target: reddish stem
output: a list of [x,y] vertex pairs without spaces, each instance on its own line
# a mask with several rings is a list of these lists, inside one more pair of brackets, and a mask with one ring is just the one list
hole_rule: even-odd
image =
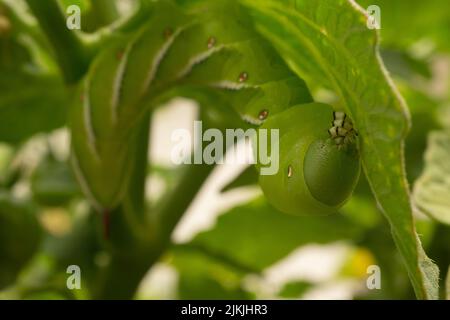
[[108,210],[104,210],[102,214],[103,232],[104,238],[105,240],[109,240],[110,236],[110,211]]

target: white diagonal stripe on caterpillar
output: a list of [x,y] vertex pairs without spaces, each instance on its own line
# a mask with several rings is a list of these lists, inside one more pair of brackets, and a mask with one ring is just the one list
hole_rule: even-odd
[[80,166],[78,159],[75,152],[72,152],[70,159],[74,173],[77,179],[80,184],[82,190],[89,199],[95,210],[99,211],[97,212],[102,212],[103,209],[101,205],[97,202],[81,169]]
[[128,61],[129,55],[136,41],[131,41],[126,47],[117,70],[113,85],[113,92],[111,104],[111,109],[112,123],[116,125],[118,118],[118,107],[119,109],[121,91],[126,68]]
[[144,83],[141,94],[143,94],[146,92],[153,81],[160,65],[165,56],[177,37],[185,28],[186,27],[180,27],[175,30],[168,38],[161,48],[157,53],[154,58],[150,69],[148,73],[148,75]]
[[253,85],[249,85],[244,83],[240,83],[227,80],[221,80],[223,81],[214,82],[209,84],[210,87],[235,91],[245,89],[257,89],[260,87]]
[[244,114],[246,115],[242,115],[242,119],[248,123],[254,125],[260,125],[264,123],[264,120],[261,120],[251,116],[252,115]]
[[214,47],[197,55],[193,57],[189,60],[187,65],[183,68],[184,69],[178,73],[177,80],[186,76],[192,71],[195,66],[205,61],[209,58],[214,54],[220,51],[226,46],[222,45],[219,45],[221,46]]
[[90,92],[89,89],[89,78],[87,78],[84,87],[83,111],[84,125],[88,139],[89,148],[93,154],[96,160],[100,159],[96,145],[96,139],[91,116]]

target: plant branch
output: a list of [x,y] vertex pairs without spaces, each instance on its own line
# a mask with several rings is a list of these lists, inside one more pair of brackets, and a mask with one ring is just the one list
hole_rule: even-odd
[[131,213],[139,224],[143,226],[143,229],[147,230],[146,211],[145,195],[146,187],[145,189],[147,176],[146,174],[149,162],[148,155],[150,139],[150,126],[153,112],[149,111],[144,116],[136,137],[136,148],[133,153],[135,154],[134,164],[128,184],[128,190],[123,201],[123,205],[126,211]]
[[104,299],[111,299],[132,298],[139,282],[149,268],[159,257],[159,253],[152,252],[157,249],[150,246],[154,233],[146,220],[145,189],[147,174],[150,126],[151,120],[151,111],[148,111],[139,125],[135,138],[135,149],[130,152],[135,155],[134,164],[128,184],[128,188],[121,206],[117,209],[110,213],[110,220],[111,236],[107,241],[111,258],[110,264],[102,272],[102,278],[96,291],[93,295],[97,298]]
[[158,233],[158,240],[164,248],[169,244],[172,232],[206,180],[215,167],[214,165],[200,164],[192,164],[190,165],[185,165],[184,171],[179,182],[173,190],[163,199],[160,207],[156,209],[155,215],[153,216],[156,226],[155,228]]
[[184,173],[176,187],[167,194],[160,207],[152,217],[153,219],[148,227],[150,233],[157,237],[150,237],[151,241],[142,243],[142,239],[131,238],[130,232],[125,228],[124,215],[116,214],[112,233],[115,234],[114,247],[111,251],[112,259],[107,269],[102,272],[102,281],[94,297],[100,299],[128,299],[132,298],[140,281],[148,270],[170,246],[170,238],[175,227],[213,169],[214,165],[186,165]]
[[66,82],[70,84],[78,81],[85,73],[88,67],[89,61],[88,55],[80,36],[78,32],[67,29],[65,15],[63,14],[62,9],[56,0],[26,0],[31,10],[37,19],[42,29],[53,47],[57,60],[64,75]]

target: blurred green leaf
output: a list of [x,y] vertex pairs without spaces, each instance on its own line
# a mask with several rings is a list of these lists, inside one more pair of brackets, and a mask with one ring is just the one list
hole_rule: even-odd
[[[95,287],[97,283],[103,281],[98,273],[99,269],[97,264],[96,257],[100,257],[100,259],[107,262],[109,258],[108,255],[101,255],[103,249],[100,242],[98,223],[97,217],[91,214],[82,213],[74,216],[72,222],[73,225],[69,233],[61,236],[49,235],[44,239],[43,248],[42,252],[54,262],[54,268],[51,275],[53,278],[57,277],[64,284],[67,277],[66,270],[69,265],[78,265],[83,271],[83,277],[87,280],[86,285],[82,290]],[[60,273],[64,273],[61,278]]]
[[438,299],[438,269],[426,255],[415,230],[409,193],[404,170],[403,141],[409,127],[408,111],[404,103],[386,72],[377,50],[378,42],[378,34],[373,30],[369,30],[366,25],[367,18],[355,4],[346,0],[332,0],[312,1],[302,0],[266,1],[242,0],[250,10],[258,29],[277,49],[299,76],[307,80],[311,79],[333,89],[340,96],[343,106],[354,122],[359,134],[361,144],[360,149],[364,170],[377,200],[391,225],[393,236],[403,257],[418,298],[427,299]]
[[430,79],[432,75],[431,73],[430,66],[427,62],[413,57],[408,53],[404,51],[400,50],[390,49],[384,49],[380,51],[380,52],[387,69],[393,76],[398,76],[403,79],[411,81],[415,80],[419,77]]
[[347,239],[355,240],[362,236],[363,229],[359,227],[343,215],[338,215],[323,217],[296,217],[280,213],[266,203],[265,199],[261,198],[247,204],[234,208],[220,216],[215,227],[211,230],[200,233],[190,242],[194,246],[202,246],[213,252],[229,258],[241,264],[261,270],[271,265],[286,256],[299,246],[312,243],[322,244]]
[[5,144],[0,144],[0,186],[3,182],[4,184],[3,177],[6,173],[7,172],[13,158],[14,152],[13,148]]
[[200,253],[193,251],[176,250],[171,263],[176,267],[179,273],[178,294],[178,299],[206,299],[210,300],[221,299],[249,299],[250,295],[242,288],[242,278],[243,274],[238,273],[233,269],[227,268],[227,266],[210,259],[206,256]]
[[379,209],[377,208],[375,200],[364,195],[353,194],[353,195],[349,200],[339,211],[354,222],[358,224],[367,229],[375,227],[380,223],[381,218]]
[[382,273],[381,282],[381,290],[369,290],[361,293],[356,299],[414,299],[414,294],[407,275],[402,267],[403,262],[401,256],[396,248],[390,232],[388,223],[384,220],[376,226],[365,233],[362,241],[357,242],[358,246],[368,249],[373,256],[375,260],[374,264],[380,267]]
[[51,77],[36,76],[25,73],[5,73],[0,70],[0,141],[11,143],[19,143],[33,135],[40,132],[48,132],[65,124],[67,100],[65,96],[64,88],[62,82],[58,79]]
[[24,299],[25,300],[67,300],[67,297],[57,292],[48,291],[44,291],[42,292],[32,293],[25,296]]
[[442,223],[450,224],[450,135],[450,131],[436,131],[429,134],[428,147],[425,156],[425,169],[421,176],[416,182],[414,186],[414,198],[418,207],[434,219]]
[[13,198],[9,195],[4,193],[0,193],[0,288],[10,285],[15,279],[21,270],[31,258],[39,247],[41,234],[41,230],[36,218],[36,214],[34,206],[28,203]]
[[46,156],[35,170],[31,179],[31,189],[35,200],[39,203],[45,206],[61,206],[65,204],[74,197],[81,194],[78,184],[68,163],[64,162],[58,161],[51,156]]
[[425,92],[406,85],[400,85],[400,90],[403,96],[408,103],[411,111],[412,128],[407,137],[405,143],[405,152],[406,168],[409,180],[414,181],[419,177],[423,170],[424,164],[424,160],[423,155],[427,147],[427,138],[430,131],[440,129],[437,113],[439,102],[432,98]]
[[305,292],[313,287],[313,284],[310,283],[305,281],[298,281],[294,282],[290,282],[284,285],[284,287],[280,290],[279,295],[280,296],[284,298],[300,298]]
[[450,28],[450,10],[448,10],[448,0],[431,0],[427,1],[417,0],[402,1],[382,0],[373,1],[371,0],[356,0],[365,8],[374,4],[380,7],[381,15],[381,33],[383,46],[388,45],[394,47],[404,48],[421,39],[427,39],[431,40],[441,49],[450,50],[450,43],[448,40],[448,31]]
[[18,143],[39,132],[47,132],[61,126],[65,123],[67,101],[64,83],[57,75],[49,74],[48,66],[42,65],[36,60],[39,56],[39,49],[30,43],[24,42],[20,36],[13,35],[0,38],[0,141],[11,143]]

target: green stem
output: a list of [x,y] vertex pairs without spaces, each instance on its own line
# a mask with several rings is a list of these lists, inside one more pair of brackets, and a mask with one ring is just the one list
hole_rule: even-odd
[[[131,299],[135,293],[140,281],[152,265],[159,260],[162,254],[166,251],[170,244],[170,238],[175,227],[207,178],[215,166],[202,164],[185,166],[183,175],[176,187],[167,194],[160,208],[153,216],[153,223],[149,228],[152,232],[157,231],[157,237],[152,241],[147,243],[137,242],[132,243],[125,233],[121,239],[116,230],[112,229],[112,233],[116,233],[119,238],[117,244],[112,250],[112,259],[107,269],[102,272],[103,278],[97,292],[94,293],[94,298],[101,299]],[[115,225],[124,225],[121,221],[117,220]],[[121,219],[122,215],[116,215],[117,219]]]
[[102,273],[103,278],[94,297],[101,299],[131,299],[140,281],[148,270],[160,257],[166,250],[170,244],[170,238],[174,229],[211,172],[215,166],[203,164],[197,165],[185,165],[182,169],[183,173],[175,188],[169,191],[149,220],[145,220],[146,216],[141,214],[145,212],[144,197],[148,147],[150,115],[146,116],[138,137],[138,144],[136,163],[129,186],[129,190],[126,199],[120,209],[111,213],[111,234],[113,238],[108,241],[110,246],[111,260],[110,264]]
[[127,211],[132,213],[136,220],[141,224],[147,224],[146,215],[145,190],[147,174],[146,174],[149,162],[148,155],[150,136],[150,125],[152,117],[152,112],[148,111],[144,117],[137,134],[137,143],[134,145],[138,146],[134,152],[136,156],[134,162],[134,166],[132,171],[130,180],[128,183],[128,191],[125,197],[123,205]]
[[69,30],[66,25],[66,19],[61,7],[56,0],[26,0],[31,10],[37,19],[41,27],[46,35],[54,50],[57,60],[64,75],[66,82],[70,84],[76,82],[83,77],[88,67],[89,61],[84,45],[78,33],[74,30]]
[[110,264],[101,273],[101,278],[97,291],[93,293],[94,298],[105,299],[128,299],[132,298],[137,286],[147,270],[158,258],[159,254],[151,253],[156,249],[149,245],[154,236],[154,233],[146,220],[145,191],[148,161],[149,138],[151,114],[150,110],[143,118],[136,136],[136,144],[136,149],[130,152],[135,155],[134,164],[128,184],[128,189],[123,202],[119,208],[110,213],[110,238],[106,239],[111,257]]
[[[108,271],[105,274],[104,286],[97,296],[103,299],[127,299],[132,298],[139,283],[139,282],[148,270],[171,245],[171,236],[175,228],[207,179],[216,166],[202,163],[185,165],[177,170],[182,170],[181,176],[175,187],[167,192],[157,207],[153,209],[148,224],[144,224],[152,237],[147,237],[148,242],[127,243],[126,236],[118,242],[123,245],[123,250],[115,254]],[[129,274],[132,267],[132,277],[123,277],[124,274]],[[118,225],[124,225],[119,221]],[[217,127],[217,123],[212,126]],[[129,249],[134,247],[134,251]]]
[[160,207],[156,211],[154,216],[156,227],[158,234],[158,240],[164,248],[169,244],[172,232],[183,215],[212,171],[215,167],[214,165],[200,164],[193,164],[191,165],[187,165],[182,169],[184,171],[180,180],[174,189],[163,199]]

